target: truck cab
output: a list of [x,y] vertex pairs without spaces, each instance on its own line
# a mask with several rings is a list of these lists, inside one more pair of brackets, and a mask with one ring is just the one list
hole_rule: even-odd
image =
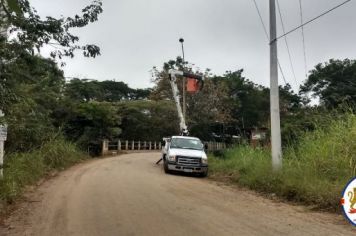
[[208,172],[208,159],[204,149],[204,145],[201,140],[195,137],[185,136],[172,136],[172,137],[164,139],[165,143],[162,152],[163,165],[165,173],[169,173],[174,171],[181,172],[192,173],[196,173],[203,177],[207,176]]

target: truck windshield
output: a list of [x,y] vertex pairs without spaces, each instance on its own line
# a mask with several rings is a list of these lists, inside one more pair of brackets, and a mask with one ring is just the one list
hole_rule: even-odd
[[171,141],[171,148],[177,148],[188,149],[201,150],[203,149],[203,145],[201,141],[196,139],[177,138],[173,138]]

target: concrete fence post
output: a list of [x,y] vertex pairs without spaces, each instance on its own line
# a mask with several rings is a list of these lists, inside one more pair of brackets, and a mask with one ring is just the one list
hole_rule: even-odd
[[159,143],[159,150],[163,149],[162,148],[162,145],[160,141]]
[[149,150],[153,149],[152,148],[151,144],[152,146],[152,142],[150,140],[149,145]]
[[127,152],[128,148],[128,140],[126,140],[125,143],[125,149]]
[[132,150],[134,150],[135,146],[135,141],[132,141],[131,151]]
[[102,154],[103,156],[107,154],[108,152],[109,147],[108,142],[110,141],[106,140],[103,140],[102,145]]
[[157,150],[157,142],[154,142],[154,150]]
[[116,150],[121,151],[121,140],[119,140],[118,143],[118,149]]
[[142,149],[141,148],[141,141],[138,141],[138,150]]

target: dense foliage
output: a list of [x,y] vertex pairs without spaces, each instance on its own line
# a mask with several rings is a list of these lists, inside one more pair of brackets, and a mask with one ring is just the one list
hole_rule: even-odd
[[22,193],[23,189],[26,185],[33,184],[50,171],[61,170],[74,164],[86,159],[87,156],[82,153],[75,145],[64,140],[62,136],[58,136],[49,141],[40,148],[33,151],[22,153],[14,153],[7,155],[6,160],[4,174],[4,178],[0,179],[0,214],[4,209],[5,203],[11,203]]
[[301,93],[303,94],[312,93],[313,96],[319,98],[322,106],[330,109],[339,107],[341,105],[345,104],[352,105],[356,104],[356,61],[354,60],[344,59],[346,60],[331,60],[323,64],[319,64],[315,66],[315,69],[311,71],[311,74],[308,79],[302,87],[301,85]]
[[255,149],[248,146],[242,146],[228,151],[224,153],[223,157],[210,159],[210,169],[211,177],[219,180],[229,181],[259,191],[317,207],[319,209],[333,211],[340,211],[339,204],[340,196],[347,182],[356,175],[356,145],[355,141],[356,135],[356,116],[350,112],[343,115],[325,115],[324,118],[328,124],[327,126],[319,126],[312,132],[308,132],[301,135],[299,144],[293,147],[286,148],[284,154],[283,167],[281,171],[277,173],[272,171],[271,164],[271,155],[269,150],[260,148]]

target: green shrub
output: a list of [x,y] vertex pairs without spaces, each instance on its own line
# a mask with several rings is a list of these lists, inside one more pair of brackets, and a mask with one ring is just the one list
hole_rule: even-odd
[[0,180],[0,201],[4,201],[10,203],[22,193],[23,189],[26,185],[33,184],[50,171],[56,169],[63,169],[87,157],[77,149],[75,145],[64,140],[64,139],[60,137],[54,139],[43,145],[40,149],[25,153],[16,153],[10,154],[5,157],[4,170],[4,178]]
[[283,166],[282,170],[276,173],[272,172],[271,163],[270,150],[249,147],[245,146],[238,147],[225,153],[225,159],[211,157],[210,164],[211,176],[216,179],[227,178],[231,181],[258,191],[275,194],[286,199],[306,203],[323,209],[336,211],[338,209],[342,190],[346,184],[352,177],[356,176],[356,116],[350,113],[344,117],[330,123],[328,127],[318,128],[313,132],[303,134],[297,146],[293,147],[287,147],[284,151]]

